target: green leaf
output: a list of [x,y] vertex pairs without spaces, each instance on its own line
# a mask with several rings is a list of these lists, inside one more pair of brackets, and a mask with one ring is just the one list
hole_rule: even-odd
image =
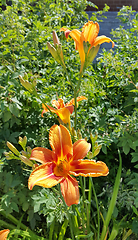
[[9,111],[7,111],[3,113],[3,117],[2,118],[4,122],[6,122],[10,120],[12,115],[11,114]]
[[9,104],[9,109],[11,113],[17,117],[19,116],[19,111],[16,105],[14,104]]
[[128,143],[124,146],[123,147],[123,152],[127,155],[129,152],[130,151],[130,147]]
[[27,211],[29,207],[29,203],[26,201],[25,201],[22,206],[23,211],[26,212]]
[[119,160],[120,162],[118,170],[115,181],[113,192],[109,207],[108,206],[108,211],[106,217],[102,231],[100,240],[104,240],[105,238],[106,233],[109,225],[109,223],[111,219],[112,214],[115,206],[118,192],[120,183],[121,176],[122,166],[122,160],[121,155],[119,150],[118,149],[119,155]]
[[133,206],[132,207],[133,211],[138,217],[138,212],[136,208]]
[[18,205],[14,202],[12,202],[11,205],[11,207],[14,211],[19,212],[19,210]]
[[138,217],[137,217],[133,220],[132,225],[132,229],[133,233],[138,234]]

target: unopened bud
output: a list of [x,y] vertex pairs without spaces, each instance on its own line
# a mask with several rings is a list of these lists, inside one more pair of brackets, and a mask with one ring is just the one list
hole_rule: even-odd
[[47,45],[49,50],[51,54],[58,63],[60,64],[60,60],[58,58],[57,52],[55,48],[48,42],[47,41]]
[[60,43],[57,35],[55,31],[53,31],[53,40],[55,47],[57,43],[58,46]]
[[28,145],[27,149],[27,153],[31,155],[32,150]]
[[28,75],[25,71],[24,76],[24,80],[28,80]]
[[36,87],[37,83],[37,81],[35,80],[33,80],[33,86]]
[[86,66],[85,64],[86,67],[93,61],[97,54],[99,50],[100,45],[98,44],[95,48],[95,46],[91,48],[86,58]]
[[11,144],[11,143],[7,141],[7,145],[10,150],[15,154],[18,156],[20,155],[19,151],[15,148],[15,146]]
[[24,151],[26,151],[27,137],[25,136],[22,138],[23,137],[19,137],[19,141],[18,142],[22,147]]
[[90,43],[87,41],[88,42],[83,41],[83,47],[85,54],[87,54],[90,47]]
[[34,86],[32,85],[33,84],[28,81],[23,79],[21,75],[19,75],[19,78],[22,85],[29,91],[29,90],[33,90],[34,88]]
[[77,130],[77,135],[78,139],[82,139],[82,135],[80,129]]
[[26,157],[21,155],[18,157],[20,157],[21,161],[25,163],[27,165],[31,167],[33,166],[33,162]]
[[18,157],[13,154],[13,152],[9,152],[11,151],[7,152],[4,152],[4,156],[5,155],[7,160],[16,159],[20,159]]

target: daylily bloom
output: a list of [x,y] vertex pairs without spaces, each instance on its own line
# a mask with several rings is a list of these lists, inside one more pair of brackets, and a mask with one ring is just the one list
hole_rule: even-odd
[[[75,105],[74,100],[74,98],[70,101],[67,103],[65,105],[63,99],[59,98],[58,100],[54,100],[53,99],[52,104],[55,108],[52,107],[46,104],[42,104],[42,106],[44,110],[42,112],[42,117],[45,112],[49,111],[50,108],[51,112],[56,113],[62,121],[62,122],[66,124],[69,123],[70,126],[70,114],[72,114],[74,109],[74,106],[72,105]],[[81,101],[82,100],[86,100],[87,98],[83,96],[79,96],[78,98],[77,96],[77,102]]]
[[[82,32],[76,29],[74,29],[71,31],[68,29],[64,27],[60,29],[60,31],[64,31],[65,33],[66,38],[68,38],[68,36],[71,36],[73,39],[75,43],[75,49],[79,51],[80,58],[81,62],[81,71],[83,68],[85,60],[86,62],[86,67],[93,61],[98,52],[100,45],[105,42],[112,42],[112,47],[114,47],[114,42],[109,38],[103,35],[102,36],[98,36],[99,30],[99,25],[96,21],[95,23],[92,21],[87,21],[89,22],[85,23],[82,29]],[[89,43],[89,45],[87,44],[85,43]]]
[[87,143],[85,139],[81,139],[72,144],[72,142],[70,134],[66,127],[62,125],[58,126],[59,125],[55,125],[51,127],[49,134],[49,140],[52,150],[46,149],[48,148],[37,147],[33,149],[31,155],[30,159],[39,162],[43,164],[34,169],[29,178],[28,185],[30,191],[36,185],[41,186],[46,188],[50,188],[60,183],[61,188],[61,192],[67,205],[70,206],[73,204],[78,204],[79,200],[79,191],[78,184],[77,180],[70,175],[78,176],[80,175],[86,177],[95,177],[104,176],[108,175],[109,170],[105,163],[100,161],[97,162],[93,160],[83,160],[83,159],[91,148],[91,144]]
[[3,229],[5,230],[1,230],[0,233],[0,240],[6,240],[8,235],[10,231],[9,229]]

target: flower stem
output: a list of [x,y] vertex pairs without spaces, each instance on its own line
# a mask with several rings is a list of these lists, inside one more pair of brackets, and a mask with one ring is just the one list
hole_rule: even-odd
[[122,160],[121,155],[119,150],[118,149],[119,157],[119,166],[115,181],[114,188],[112,196],[108,210],[105,221],[102,231],[101,235],[100,240],[104,240],[105,238],[106,233],[109,225],[109,223],[111,219],[112,214],[115,206],[118,192],[120,183],[121,176],[122,166]]
[[100,215],[99,210],[98,201],[94,186],[93,182],[92,177],[90,177],[92,189],[94,194],[96,204],[97,212],[97,217],[98,225],[97,236],[97,240],[99,240],[100,228]]
[[60,185],[59,186],[59,190],[60,196],[62,200],[67,213],[68,221],[69,219],[69,224],[71,235],[71,239],[74,240],[75,240],[73,232],[73,227],[71,218],[70,214],[68,210],[68,208],[63,197],[61,192]]
[[74,96],[75,108],[74,107],[75,114],[74,125],[75,131],[77,128],[77,92],[75,88],[74,92]]
[[[3,211],[0,211],[1,216],[2,215],[16,225],[18,225],[19,221],[19,220],[15,218],[15,217],[10,214],[6,215],[5,211],[1,210]],[[35,235],[27,226],[22,223],[20,223],[21,230],[22,229],[25,231],[27,231],[33,235]]]

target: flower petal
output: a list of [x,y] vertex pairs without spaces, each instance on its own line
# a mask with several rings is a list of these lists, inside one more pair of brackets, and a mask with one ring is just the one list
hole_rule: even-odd
[[108,42],[106,43],[112,42],[112,49],[114,46],[114,42],[109,38],[103,35],[98,37],[97,37],[94,42],[93,45],[93,46],[97,46],[99,43],[99,45],[103,43]]
[[54,169],[55,165],[54,163],[47,163],[45,164],[40,166],[34,169],[29,178],[28,183],[28,187],[31,191],[32,189],[35,185],[41,186],[46,188],[50,188],[56,185],[60,182],[62,181],[63,177],[55,176],[53,172],[53,167]]
[[69,176],[65,179],[64,179],[60,182],[61,188],[61,192],[67,205],[67,206],[71,206],[73,204],[78,204],[79,200],[79,192],[78,183],[76,179],[68,175]]
[[1,230],[0,233],[0,240],[6,240],[8,235],[10,231],[9,229],[3,229],[5,230]]
[[81,40],[80,36],[81,38],[81,32],[79,30],[75,29],[71,31],[70,31],[69,35],[71,36],[74,41],[79,43],[80,45]]
[[[75,105],[75,102],[73,97],[69,102],[64,105],[67,106]],[[84,96],[80,96],[78,97],[77,98],[77,102],[84,100],[86,100],[88,99]]]
[[60,118],[63,122],[63,123],[68,124],[66,123],[70,123],[70,114],[71,114],[68,108],[65,107],[57,110],[56,109],[56,113]]
[[59,98],[58,101],[54,100],[52,101],[52,105],[58,109],[63,108],[65,105],[63,99]]
[[51,150],[45,148],[39,147],[37,147],[32,150],[30,160],[34,160],[43,164],[44,164],[48,162],[52,162],[53,160],[52,154],[53,154]]
[[86,43],[87,41],[92,45],[95,39],[98,35],[99,31],[99,24],[97,22],[93,23],[93,21],[89,21],[85,24],[84,25],[82,30],[82,34]]
[[49,134],[49,140],[51,147],[54,151],[57,156],[59,157],[63,157],[67,155],[68,153],[71,157],[73,154],[73,149],[71,137],[69,132],[66,127],[62,126],[64,125],[57,126],[59,125],[55,125],[51,127]]
[[91,147],[91,144],[86,142],[86,141],[85,139],[81,139],[77,141],[73,144],[73,161],[75,160],[82,159],[86,156]]
[[[57,112],[56,112],[57,110],[56,109],[46,104],[44,105],[43,103],[42,106],[44,110],[43,110],[41,115],[43,117],[43,114],[49,111],[49,109],[53,112],[57,114]],[[49,107],[47,108],[47,107]],[[48,108],[50,108],[48,109]]]
[[85,177],[89,176],[87,177],[92,177],[107,176],[109,172],[109,170],[107,166],[104,162],[99,161],[97,162],[93,160],[78,160],[71,162],[70,169],[70,174],[74,174],[72,175],[76,176],[80,175]]
[[66,107],[69,111],[71,115],[72,114],[74,110],[74,106],[72,104],[71,106],[66,106],[65,109]]
[[80,31],[76,29],[72,30],[69,34],[73,39],[75,42],[75,49],[79,51],[80,58],[81,62],[84,62],[85,60],[85,55],[83,45],[83,40],[85,39],[83,39]]
[[63,27],[63,28],[60,29],[60,32],[63,31],[65,32],[65,37],[68,38],[69,34],[71,31],[68,29]]

